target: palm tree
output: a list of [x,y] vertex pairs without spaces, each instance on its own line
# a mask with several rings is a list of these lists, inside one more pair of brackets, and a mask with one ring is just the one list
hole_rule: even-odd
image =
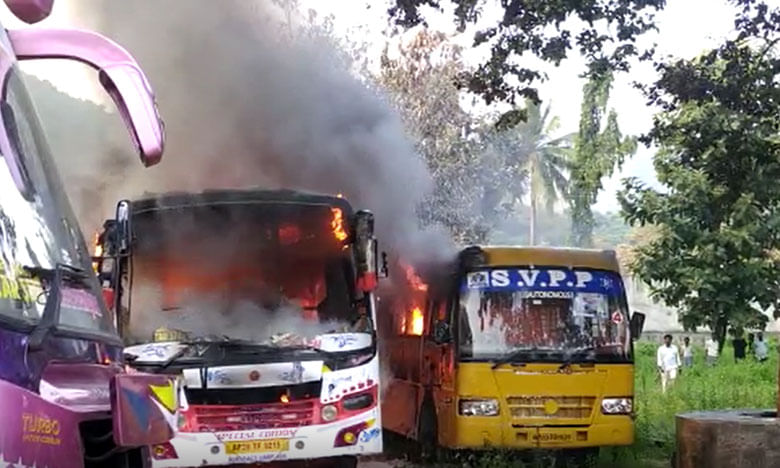
[[550,118],[550,107],[548,106],[542,111],[538,105],[529,99],[526,103],[526,121],[519,124],[513,137],[517,144],[517,150],[514,154],[514,166],[522,170],[527,176],[528,187],[530,192],[530,222],[529,243],[533,246],[536,242],[536,227],[538,205],[543,205],[548,212],[552,211],[555,203],[567,196],[568,181],[567,176],[574,133],[555,138],[551,136],[559,129],[559,119],[555,117]]

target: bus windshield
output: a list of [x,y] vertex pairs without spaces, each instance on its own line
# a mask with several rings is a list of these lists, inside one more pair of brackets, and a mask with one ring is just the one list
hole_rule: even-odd
[[263,342],[284,338],[281,342],[297,344],[322,333],[351,331],[356,312],[354,308],[354,271],[349,245],[342,242],[347,238],[341,210],[324,205],[250,203],[213,204],[139,212],[133,215],[132,279],[130,320],[128,328],[131,342],[148,341],[155,330],[162,327],[182,331],[193,337],[217,336]]
[[[60,264],[88,272],[90,268],[89,257],[79,228],[62,186],[30,97],[20,77],[18,69],[14,66],[3,77],[2,98],[0,102],[0,117],[7,140],[0,138],[0,247],[0,317],[4,322],[29,327],[40,321],[47,299],[40,278],[31,272],[42,269],[53,269]],[[78,333],[103,334],[116,337],[113,319],[100,299],[97,281],[89,276],[86,286],[74,288],[63,285],[58,328]],[[15,181],[11,176],[12,169],[21,176]]]
[[627,312],[621,278],[617,273],[585,269],[549,268],[514,268],[484,269],[467,273],[462,284],[459,311],[459,346],[462,359],[487,360],[504,359],[508,356],[519,362],[550,361],[567,361],[624,362],[630,359],[631,347]]

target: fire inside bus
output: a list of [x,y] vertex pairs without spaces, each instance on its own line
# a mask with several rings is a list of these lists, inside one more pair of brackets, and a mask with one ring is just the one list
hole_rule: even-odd
[[99,240],[100,252],[95,267],[118,312],[120,333],[129,347],[124,349],[135,370],[179,374],[183,380],[185,404],[177,438],[153,448],[154,466],[195,466],[327,458],[328,466],[355,466],[356,456],[382,452],[378,359],[376,351],[374,290],[379,275],[372,215],[366,211],[355,212],[344,198],[285,191],[215,191],[196,194],[169,194],[142,200],[119,202],[116,219],[107,221]]
[[395,330],[383,337],[389,351],[390,369],[393,375],[382,402],[384,428],[419,441],[424,455],[434,454],[436,445],[456,449],[498,448],[571,449],[559,452],[562,457],[593,458],[600,447],[633,444],[633,343],[641,332],[644,316],[637,312],[630,318],[615,252],[565,249],[505,247],[473,247],[463,250],[454,265],[438,266],[428,286],[410,270],[407,293],[382,309],[380,330]]

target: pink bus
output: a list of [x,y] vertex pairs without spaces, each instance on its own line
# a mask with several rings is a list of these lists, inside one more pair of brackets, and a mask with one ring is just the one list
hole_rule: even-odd
[[[0,416],[0,466],[51,468],[145,467],[151,463],[147,447],[171,440],[177,428],[179,381],[161,374],[125,373],[122,361],[122,343],[116,331],[116,323],[101,294],[99,285],[91,269],[91,259],[65,194],[17,61],[55,58],[80,61],[97,69],[102,86],[112,97],[146,166],[156,164],[162,156],[164,137],[152,90],[135,60],[122,47],[97,34],[81,30],[26,28],[18,30],[0,29],[0,74],[3,83],[0,98]],[[48,17],[54,0],[5,0],[5,4],[20,19],[30,25]]]

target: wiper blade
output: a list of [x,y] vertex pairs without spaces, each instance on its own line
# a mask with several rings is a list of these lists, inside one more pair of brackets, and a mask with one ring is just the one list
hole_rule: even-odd
[[64,280],[81,285],[87,285],[88,274],[82,269],[65,264],[57,263],[54,269],[38,267],[23,267],[33,276],[47,280],[49,283],[49,290],[47,300],[40,320],[35,326],[28,339],[28,349],[33,350],[39,350],[42,346],[44,340],[55,327],[59,321],[59,316],[62,296],[61,291],[61,286]]
[[517,361],[521,357],[527,353],[531,352],[535,352],[540,349],[536,347],[531,348],[526,348],[517,350],[495,361],[490,369],[494,370],[503,365],[512,362]]
[[313,351],[319,354],[331,357],[332,353],[321,349],[317,347],[308,345],[295,345],[291,346],[286,346],[281,349],[285,349],[297,351]]
[[26,271],[36,278],[42,278],[53,283],[54,283],[57,278],[57,274],[61,275],[61,279],[66,279],[73,283],[83,284],[86,283],[88,276],[84,269],[63,263],[59,263],[53,268],[48,268],[28,266],[21,267]]
[[189,345],[200,345],[215,346],[221,349],[229,349],[233,352],[239,352],[243,354],[247,353],[268,352],[278,351],[279,348],[275,346],[242,339],[235,339],[228,337],[210,337],[208,338],[195,338],[197,339],[182,342],[182,344]]
[[[565,353],[566,355],[560,367],[559,366],[559,371],[571,366],[572,363],[574,363],[574,356],[582,353],[595,351],[597,347],[589,346],[587,347],[582,347],[569,350]],[[595,362],[595,358],[586,356],[587,357],[578,357],[575,362]]]

